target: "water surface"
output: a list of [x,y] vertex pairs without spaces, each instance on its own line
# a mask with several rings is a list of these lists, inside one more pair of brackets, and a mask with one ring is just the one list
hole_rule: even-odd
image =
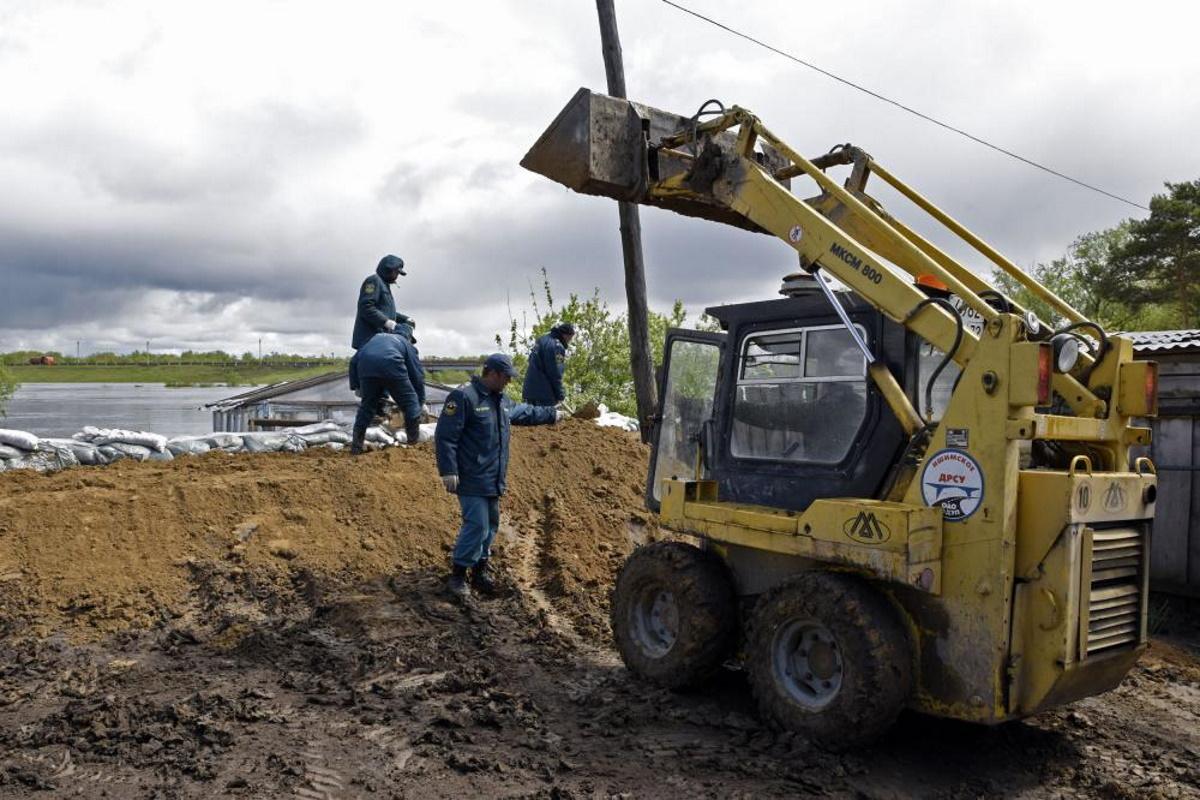
[[212,411],[203,408],[204,404],[249,391],[251,387],[194,387],[168,388],[162,383],[31,383],[21,385],[8,403],[6,417],[0,417],[0,428],[12,428],[28,431],[42,437],[68,437],[86,425],[149,431],[169,436],[207,433],[212,430]]

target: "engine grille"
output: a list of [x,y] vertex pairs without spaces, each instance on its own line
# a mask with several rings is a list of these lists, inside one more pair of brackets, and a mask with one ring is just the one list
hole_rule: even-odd
[[1085,645],[1085,656],[1108,652],[1114,649],[1134,645],[1139,641],[1142,623],[1142,594],[1145,545],[1143,530],[1134,526],[1092,530],[1091,575]]

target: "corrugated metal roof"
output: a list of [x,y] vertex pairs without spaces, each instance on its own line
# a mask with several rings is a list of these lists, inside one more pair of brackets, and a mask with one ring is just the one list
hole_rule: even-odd
[[1178,352],[1200,351],[1200,330],[1166,330],[1162,331],[1126,332],[1120,335],[1130,338],[1133,342],[1135,351],[1140,353],[1163,352],[1167,351]]

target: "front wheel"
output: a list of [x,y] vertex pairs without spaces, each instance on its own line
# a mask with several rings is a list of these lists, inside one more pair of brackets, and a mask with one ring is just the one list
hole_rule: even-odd
[[767,592],[754,607],[747,634],[746,660],[750,684],[762,715],[775,726],[807,734],[824,746],[837,749],[868,743],[890,727],[910,696],[913,679],[911,654],[907,636],[895,608],[867,583],[850,575],[810,572],[799,576]]
[[627,560],[616,582],[611,609],[611,619],[616,645],[627,668],[636,675],[664,687],[675,689],[696,685],[712,675],[730,654],[736,641],[737,621],[735,593],[726,567],[717,556],[691,545],[679,542],[659,542],[636,549]]

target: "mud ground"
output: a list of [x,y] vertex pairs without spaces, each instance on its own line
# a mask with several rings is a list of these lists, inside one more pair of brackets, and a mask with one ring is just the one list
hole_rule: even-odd
[[1118,690],[1039,717],[990,729],[908,714],[882,742],[860,752],[832,755],[758,725],[742,675],[731,669],[704,691],[678,695],[630,680],[609,646],[604,615],[613,572],[634,544],[655,537],[654,520],[639,509],[645,450],[631,437],[574,423],[559,428],[517,431],[499,553],[506,594],[462,608],[441,594],[442,569],[458,509],[438,488],[428,447],[371,454],[358,463],[330,455],[207,457],[164,465],[137,464],[43,476],[0,475],[0,797],[173,798],[426,798],[1031,797],[1200,798],[1200,632],[1187,608],[1156,608],[1163,635]]

